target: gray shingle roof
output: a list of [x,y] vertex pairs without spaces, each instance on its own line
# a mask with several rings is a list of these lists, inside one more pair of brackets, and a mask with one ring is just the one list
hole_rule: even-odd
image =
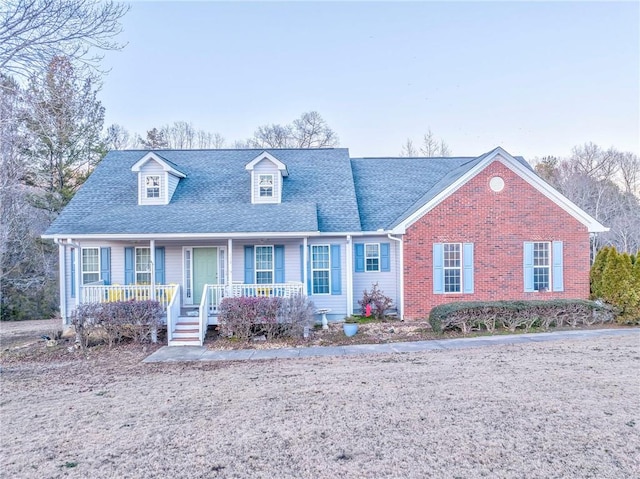
[[188,177],[181,179],[169,205],[141,206],[137,204],[137,174],[130,169],[148,151],[111,151],[101,162],[87,181],[45,234],[223,233],[228,232],[360,231],[360,222],[347,149],[311,149],[307,150],[266,150],[287,165],[290,176],[284,179],[282,204],[251,205],[250,175],[244,166],[264,150],[161,150],[160,155]]
[[[180,181],[169,205],[138,206],[137,175],[130,168],[149,151],[113,151],[108,154],[46,233],[47,235],[201,233],[320,232],[348,232],[388,230],[406,218],[494,151],[476,157],[438,158],[350,158],[347,149],[261,149],[235,150],[161,150],[158,155],[187,176]],[[287,166],[289,176],[283,179],[282,204],[251,204],[250,176],[244,166],[265,150]],[[520,162],[530,168],[523,158],[515,157]]]

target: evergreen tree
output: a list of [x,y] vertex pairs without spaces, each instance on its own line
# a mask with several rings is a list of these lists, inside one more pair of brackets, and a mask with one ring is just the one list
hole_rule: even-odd
[[592,299],[602,298],[602,278],[604,270],[606,266],[608,257],[610,253],[611,247],[606,246],[598,251],[591,269],[590,273],[591,295]]

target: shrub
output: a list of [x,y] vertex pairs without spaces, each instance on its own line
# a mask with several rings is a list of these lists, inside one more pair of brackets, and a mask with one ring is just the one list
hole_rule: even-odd
[[[618,311],[617,321],[621,323],[640,323],[640,282],[638,278],[640,274],[637,270],[637,260],[633,257],[626,253],[620,254],[614,248],[610,248],[606,255],[606,260],[600,276],[600,285],[592,283],[593,296],[614,306]],[[593,263],[592,272],[592,278],[598,279],[600,264]]]
[[372,287],[371,291],[364,290],[362,299],[357,302],[361,306],[362,316],[366,315],[366,311],[367,305],[371,305],[372,314],[378,319],[384,319],[385,315],[385,311],[391,307],[393,303],[392,299],[384,294],[379,288],[377,281]]
[[280,337],[302,336],[306,327],[310,327],[314,321],[313,304],[306,296],[297,295],[289,298],[273,297],[250,297],[224,298],[220,305],[219,312],[220,333],[226,335],[233,336],[241,340],[247,341],[256,334],[263,334],[269,339]]
[[153,337],[162,323],[162,309],[158,301],[130,301],[82,304],[75,309],[72,315],[71,322],[75,327],[77,339],[84,349],[89,345],[90,336],[97,337],[100,332],[108,342],[109,347],[127,337],[132,339],[136,342],[142,343]]
[[559,299],[547,301],[507,301],[485,302],[457,302],[441,305],[434,308],[430,311],[429,321],[434,332],[441,332],[451,330],[459,330],[465,333],[475,330],[486,330],[492,333],[497,327],[513,331],[522,328],[528,330],[535,326],[547,329],[552,326],[591,324],[598,322],[604,323],[613,320],[611,308],[593,301],[579,300],[563,300]]

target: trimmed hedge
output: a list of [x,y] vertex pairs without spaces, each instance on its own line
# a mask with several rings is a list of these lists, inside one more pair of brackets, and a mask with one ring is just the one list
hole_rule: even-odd
[[452,330],[459,330],[466,334],[471,331],[484,330],[492,332],[498,329],[505,329],[514,332],[517,328],[528,330],[534,327],[547,329],[553,326],[559,327],[565,325],[573,326],[582,325],[603,324],[613,321],[614,315],[612,308],[596,301],[556,299],[552,300],[473,302],[454,302],[438,306],[432,309],[429,316],[429,321],[434,332],[442,332]]

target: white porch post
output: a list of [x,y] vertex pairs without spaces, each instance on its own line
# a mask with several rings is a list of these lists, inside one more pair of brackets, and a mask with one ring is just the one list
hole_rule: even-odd
[[228,271],[226,284],[227,288],[227,296],[232,296],[233,272],[233,259],[232,261],[233,255],[233,242],[231,238],[229,238],[227,244],[227,271]]
[[155,240],[151,238],[150,243],[150,258],[151,272],[150,277],[151,275],[150,282],[151,286],[150,297],[151,301],[156,299],[155,285],[156,287],[155,278]]
[[303,291],[306,296],[308,293],[307,287],[308,281],[308,241],[307,237],[303,237],[303,263],[302,267],[303,273]]
[[63,326],[68,324],[67,312],[66,291],[66,251],[64,246],[62,243],[58,243],[59,251],[59,283],[60,305],[60,314],[63,321]]
[[[82,303],[81,291],[82,275],[82,249],[78,241],[77,245],[75,257],[75,263],[76,275],[75,288],[76,306]],[[72,241],[70,238],[68,241],[70,244]]]
[[347,303],[346,307],[347,315],[351,316],[353,313],[353,255],[352,240],[351,235],[347,235],[346,240],[346,266],[347,270],[346,272],[347,282],[346,299]]

